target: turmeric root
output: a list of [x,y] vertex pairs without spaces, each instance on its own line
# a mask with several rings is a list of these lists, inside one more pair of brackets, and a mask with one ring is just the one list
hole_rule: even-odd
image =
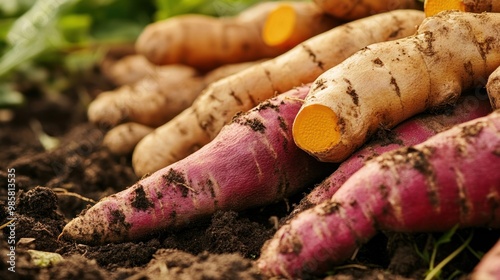
[[[191,105],[194,100],[207,85],[217,80],[238,72],[259,62],[246,62],[244,63],[225,65],[208,72],[204,77],[192,67],[180,65],[154,66],[149,74],[139,81],[130,85],[125,85],[115,90],[102,93],[90,104],[88,111],[89,120],[94,123],[104,123],[111,126],[128,121],[134,122],[152,127],[157,127],[165,123]],[[125,61],[124,66],[137,59]]]
[[[398,9],[422,9],[421,3],[417,0],[391,0],[387,1],[375,0],[360,0],[356,1],[348,0],[314,0],[314,2],[326,12],[336,18],[347,20],[355,20],[375,14]],[[443,0],[436,0],[441,1]]]
[[115,85],[120,86],[135,83],[144,78],[151,75],[154,75],[157,66],[153,64],[143,56],[135,54],[133,55],[129,55],[116,61],[102,63],[105,64],[102,68],[104,73],[106,77],[112,81]]
[[478,85],[500,65],[500,14],[492,13],[480,14],[447,11],[426,19],[420,26],[416,35],[394,41],[370,45],[318,77],[294,122],[293,135],[297,145],[320,160],[325,161],[339,162],[344,160],[380,127],[389,128],[412,116],[431,108],[455,102],[463,90]]
[[[211,69],[224,64],[229,64],[274,57],[284,52],[304,40],[337,26],[340,22],[327,15],[313,3],[307,2],[288,2],[278,1],[258,4],[233,17],[216,18],[202,15],[184,15],[171,18],[149,25],[139,37],[136,43],[136,50],[154,63],[160,65],[181,63],[205,70]],[[262,37],[262,32],[268,16],[274,9],[282,9],[282,7],[290,8],[287,12],[279,13],[288,15],[286,23],[282,25],[268,24],[267,28],[272,36],[278,36],[274,33],[285,34],[291,39],[281,38],[282,43],[266,45]]]
[[476,13],[487,12],[500,12],[500,0],[426,0],[424,3],[424,10],[427,17],[435,15],[440,12],[446,10],[457,10],[465,12],[472,12]]
[[130,85],[125,85],[115,90],[101,93],[90,105],[87,112],[89,120],[94,123],[104,123],[111,126],[114,126],[122,122],[131,121],[150,126],[160,126],[183,110],[191,105],[193,101],[199,94],[205,86],[203,79],[195,69],[188,66],[180,65],[170,65],[163,67],[157,67],[154,73],[142,79],[138,82]]
[[112,154],[119,155],[127,155],[131,154],[133,150],[139,141],[155,129],[141,124],[129,122],[127,123],[121,124],[113,128],[107,132],[103,140],[103,145],[109,149]]
[[500,107],[500,68],[499,66],[488,78],[488,79],[486,87],[490,101],[491,105],[492,105],[493,109],[499,109]]
[[296,86],[314,81],[324,71],[336,65],[360,49],[372,43],[386,41],[404,37],[414,34],[416,25],[420,24],[424,17],[423,12],[415,10],[399,10],[362,19],[342,25],[308,40],[282,55],[249,68],[211,84],[204,91],[190,107],[138,143],[133,155],[133,165],[136,173],[140,176],[159,169],[183,158],[195,151],[210,141],[217,135],[224,124],[228,123],[237,112],[248,110],[260,102]]

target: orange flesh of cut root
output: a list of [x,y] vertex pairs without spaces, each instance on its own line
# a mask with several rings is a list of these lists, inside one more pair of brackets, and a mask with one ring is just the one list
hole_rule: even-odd
[[278,46],[286,43],[288,39],[292,36],[295,28],[297,18],[294,8],[288,5],[281,5],[270,13],[267,18],[263,28],[263,40],[267,46]]
[[424,11],[426,16],[429,17],[434,15],[442,11],[447,10],[454,10],[465,11],[465,7],[462,0],[426,0],[424,3]]
[[317,104],[313,104],[303,108],[296,117],[294,122],[292,131],[295,142],[299,148],[311,153],[315,153],[328,150],[340,141],[340,135],[337,115],[327,106]]

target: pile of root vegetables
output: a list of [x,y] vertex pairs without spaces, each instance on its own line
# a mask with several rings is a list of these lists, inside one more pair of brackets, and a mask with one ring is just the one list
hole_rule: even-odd
[[[135,172],[144,178],[122,192],[106,197],[67,224],[60,237],[89,245],[144,239],[158,232],[180,228],[221,210],[240,210],[278,202],[321,181],[303,200],[283,223],[272,239],[267,241],[256,264],[263,274],[295,279],[324,272],[344,262],[379,231],[410,232],[429,232],[446,231],[456,227],[500,227],[500,70],[500,18],[497,5],[480,1],[429,1],[422,5],[413,0],[373,1],[316,0],[312,2],[263,2],[233,17],[216,18],[198,15],[182,15],[152,24],[145,29],[136,44],[137,55],[123,59],[107,69],[107,74],[119,86],[113,91],[103,93],[91,103],[87,113],[91,122],[112,126],[103,143],[115,154],[131,154]],[[473,279],[500,279],[500,243],[482,259],[473,274]],[[463,95],[465,91],[484,87],[489,98]],[[390,130],[391,136],[383,143],[371,139],[377,132]]]

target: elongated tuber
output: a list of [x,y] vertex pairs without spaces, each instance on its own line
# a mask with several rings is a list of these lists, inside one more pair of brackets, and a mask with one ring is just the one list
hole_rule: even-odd
[[[122,86],[112,91],[102,93],[89,105],[88,112],[89,120],[94,123],[104,123],[111,126],[127,121],[134,122],[148,126],[155,127],[162,125],[190,106],[197,97],[207,85],[215,81],[243,70],[259,62],[260,61],[225,65],[215,69],[203,75],[194,68],[183,65],[156,66],[151,69],[150,73],[137,82]],[[137,59],[125,62],[130,63]]]
[[119,155],[130,155],[137,144],[143,138],[148,134],[154,131],[154,128],[146,126],[141,124],[129,122],[117,126],[108,131],[105,136],[102,144],[109,149],[112,154]]
[[461,227],[500,227],[500,173],[497,168],[500,164],[500,111],[498,110],[486,116],[464,123],[436,135],[421,144],[392,151],[375,158],[369,162],[349,179],[345,183],[331,199],[299,214],[278,230],[274,237],[264,245],[258,264],[259,268],[267,275],[280,275],[296,279],[305,273],[319,273],[335,264],[341,263],[350,257],[356,249],[374,236],[378,230],[405,232],[447,231],[457,225]]
[[109,79],[117,86],[132,84],[137,82],[148,76],[155,75],[156,69],[157,66],[153,64],[145,57],[141,55],[136,54],[132,55],[129,55],[115,61],[111,61],[111,59],[104,59],[103,64],[101,68],[106,77]]
[[296,192],[306,185],[321,178],[333,170],[334,165],[319,162],[295,146],[291,137],[291,124],[302,103],[302,98],[307,94],[309,87],[302,87],[290,91],[263,103],[247,113],[236,116],[231,123],[224,128],[217,138],[194,154],[163,169],[141,180],[131,187],[117,194],[105,198],[66,225],[61,237],[83,243],[103,243],[139,239],[163,230],[184,226],[190,222],[211,215],[217,210],[240,210],[251,207],[277,202]]
[[347,20],[355,20],[375,14],[398,9],[421,9],[421,3],[417,0],[388,0],[384,1],[376,0],[360,0],[356,1],[348,0],[314,0],[314,2],[326,12],[336,18]]
[[336,65],[360,49],[372,43],[385,41],[405,37],[415,33],[415,28],[424,18],[423,12],[415,10],[398,10],[348,23],[307,40],[283,55],[254,66],[211,84],[195,101],[192,106],[181,113],[171,121],[160,127],[154,133],[147,136],[137,145],[133,155],[133,163],[135,171],[140,176],[157,170],[187,156],[212,140],[219,132],[223,125],[229,122],[235,113],[248,110],[260,102],[296,86],[314,81],[324,71]]
[[398,148],[416,145],[436,134],[455,125],[477,118],[484,116],[491,112],[491,108],[486,100],[471,95],[467,95],[460,99],[458,103],[444,113],[438,114],[429,113],[425,114],[420,114],[398,125],[391,131],[387,132],[382,130],[381,136],[376,138],[369,142],[343,162],[339,166],[331,175],[315,187],[301,202],[295,212],[300,212],[319,203],[329,200],[345,182],[349,178],[364,165],[366,161],[384,153]]
[[294,139],[299,147],[323,161],[339,162],[344,160],[366,141],[379,127],[391,128],[402,121],[425,110],[455,102],[464,90],[481,84],[500,64],[500,14],[492,13],[477,14],[452,11],[445,11],[433,17],[427,18],[420,26],[416,35],[390,42],[386,42],[370,45],[318,77],[295,120],[293,128]]
[[[283,53],[298,43],[297,38],[304,40],[330,29],[339,24],[339,21],[327,15],[313,3],[307,2],[280,2],[266,2],[258,4],[233,17],[224,17],[218,18],[200,15],[183,15],[171,18],[149,25],[142,33],[136,43],[137,51],[145,56],[154,63],[159,65],[180,63],[192,66],[199,69],[207,70],[226,64],[257,60],[263,58],[271,58]],[[276,9],[280,9],[286,7],[290,8],[290,13],[286,13],[294,20],[285,22],[286,25],[278,26],[272,24],[266,24],[269,28],[282,34],[282,30],[292,28],[292,32],[286,34],[292,39],[282,38],[283,43],[266,45],[262,37],[263,30],[269,14]],[[303,24],[309,28],[302,28]]]

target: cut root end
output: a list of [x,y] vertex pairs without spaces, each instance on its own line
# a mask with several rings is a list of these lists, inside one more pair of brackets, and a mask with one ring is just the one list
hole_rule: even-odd
[[424,3],[424,11],[426,16],[428,17],[433,16],[438,13],[445,10],[454,10],[465,11],[465,6],[462,0],[426,0]]
[[340,132],[338,124],[338,118],[335,112],[327,106],[317,104],[313,104],[302,108],[295,119],[293,127],[293,134],[294,140],[298,147],[312,154],[320,153],[329,150],[340,141]]
[[281,5],[271,12],[268,16],[263,28],[262,36],[264,41],[266,45],[271,46],[281,46],[289,44],[289,40],[293,35],[295,29],[297,18],[296,11],[292,6],[288,5]]

